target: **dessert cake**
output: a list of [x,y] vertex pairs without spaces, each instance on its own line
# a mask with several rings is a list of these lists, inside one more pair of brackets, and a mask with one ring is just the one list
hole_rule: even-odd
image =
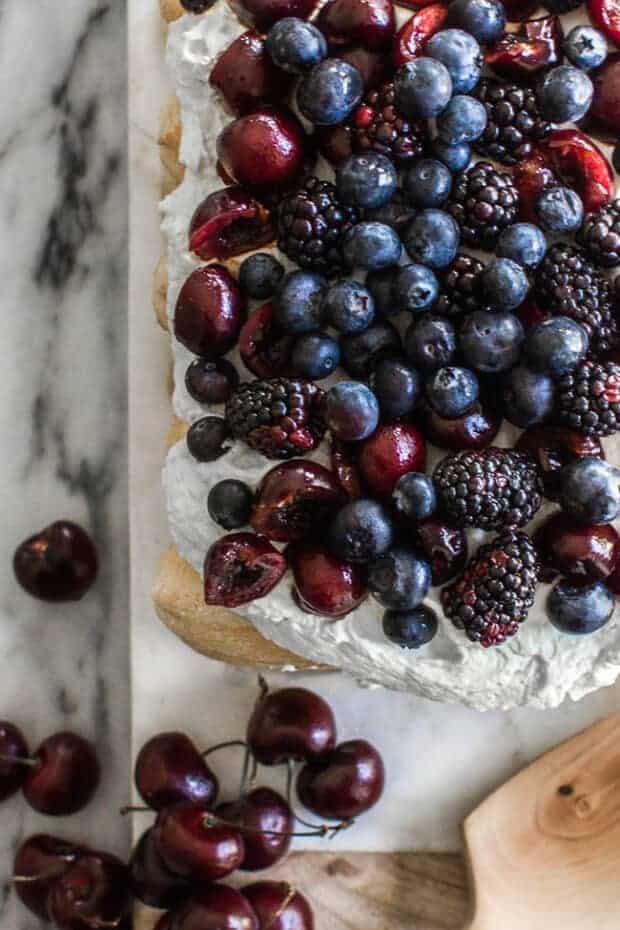
[[620,670],[620,631],[614,606],[620,555],[617,431],[620,427],[620,367],[615,270],[620,264],[620,201],[615,201],[612,139],[620,136],[620,68],[616,28],[599,0],[585,8],[575,2],[538,5],[479,0],[396,7],[388,0],[329,0],[320,10],[307,0],[246,0],[242,3],[161,0],[167,27],[167,61],[176,94],[162,112],[164,258],[155,275],[154,300],[159,321],[170,332],[173,354],[173,424],[163,477],[173,546],[163,557],[153,597],[160,617],[193,647],[217,658],[260,666],[340,668],[362,682],[476,707],[553,706],[614,682]]

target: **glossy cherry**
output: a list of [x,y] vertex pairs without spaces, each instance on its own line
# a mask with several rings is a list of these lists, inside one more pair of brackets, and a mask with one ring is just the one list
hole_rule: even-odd
[[594,526],[585,526],[574,521],[562,512],[553,515],[537,528],[533,540],[541,560],[545,580],[550,581],[558,574],[577,582],[604,581],[612,574],[620,556],[620,537],[612,525],[607,524]]
[[356,817],[376,804],[383,792],[385,777],[383,761],[377,750],[364,739],[354,739],[338,745],[328,757],[319,763],[308,764],[300,771],[297,782],[298,795],[304,806],[319,816],[328,819],[344,820]]
[[561,63],[563,56],[562,45],[564,36],[561,21],[557,16],[545,16],[520,23],[516,28],[506,31],[496,44],[487,49],[485,56],[486,63],[497,74],[508,79],[520,81],[534,81],[545,71]]
[[28,768],[22,788],[25,799],[36,811],[53,816],[65,816],[78,812],[88,804],[96,792],[100,778],[100,767],[94,747],[89,741],[71,731],[62,731],[51,736],[42,742],[32,757],[32,763]]
[[425,557],[431,566],[432,574],[432,582],[434,586],[441,586],[460,573],[466,565],[468,554],[467,536],[463,530],[448,525],[433,517],[422,522],[415,527],[413,532],[416,550]]
[[234,607],[250,602],[269,593],[281,579],[286,571],[287,565],[285,556],[276,549],[266,537],[248,532],[237,532],[223,536],[213,543],[207,553],[204,568],[204,590],[206,604]]
[[130,905],[130,876],[128,868],[116,857],[103,852],[89,851],[79,857],[75,863],[51,885],[48,898],[48,915],[53,924],[60,930],[98,930],[103,927],[118,927],[127,916]]
[[85,851],[85,847],[47,834],[36,834],[25,840],[17,851],[13,865],[13,885],[17,895],[26,907],[44,921],[48,921],[47,901],[51,885],[70,868]]
[[615,182],[613,170],[607,158],[592,139],[579,130],[568,128],[555,130],[541,143],[540,150],[551,168],[564,184],[575,190],[582,199],[585,212],[595,211],[613,198]]
[[241,20],[250,25],[256,25],[260,32],[267,32],[275,22],[284,17],[294,17],[304,19],[309,17],[316,5],[316,0],[234,0],[232,5]]
[[348,122],[337,126],[317,127],[314,135],[319,151],[330,164],[336,167],[348,158],[353,152],[353,132],[352,127]]
[[559,473],[563,467],[585,457],[605,458],[603,447],[598,439],[567,428],[541,425],[532,427],[521,434],[514,448],[531,453],[536,461],[544,482],[545,496],[552,500],[557,500],[559,495]]
[[259,920],[250,903],[240,891],[221,884],[214,884],[196,890],[190,899],[175,912],[172,924],[173,930],[260,930]]
[[358,467],[363,481],[373,494],[381,498],[386,498],[390,496],[398,479],[404,474],[411,471],[425,472],[426,459],[426,444],[422,433],[413,425],[401,422],[380,425],[373,434],[361,443],[358,456]]
[[149,807],[158,810],[176,802],[185,801],[211,806],[216,800],[218,789],[218,780],[190,738],[184,733],[172,731],[158,734],[146,742],[138,754],[135,765],[134,776],[136,787],[141,797]]
[[590,73],[594,86],[594,95],[587,119],[588,127],[600,130],[615,141],[620,135],[620,51],[609,55],[603,64]]
[[223,265],[212,264],[195,269],[185,281],[177,298],[174,321],[174,332],[176,339],[197,355],[207,358],[214,358],[225,354],[235,345],[241,327],[243,307],[243,300],[236,281]]
[[0,721],[0,801],[7,799],[19,790],[25,779],[28,769],[28,765],[24,765],[20,760],[29,760],[29,751],[25,738],[19,728],[7,721]]
[[424,422],[424,428],[425,434],[430,442],[442,449],[453,450],[477,450],[488,447],[495,438],[501,425],[501,415],[490,405],[485,402],[477,402],[471,410],[460,418],[450,419],[442,417],[428,405],[421,409],[421,415]]
[[362,494],[362,485],[356,458],[357,451],[354,443],[349,443],[332,437],[330,448],[330,466],[340,485],[350,498],[359,498]]
[[441,3],[433,3],[423,7],[404,23],[395,35],[392,47],[392,57],[393,65],[397,68],[423,54],[424,47],[431,37],[443,28],[447,20],[448,14],[447,4]]
[[266,49],[264,39],[256,30],[252,29],[239,36],[219,55],[209,77],[209,83],[220,91],[235,115],[246,115],[264,104],[277,104],[287,97],[293,78],[276,67]]
[[337,48],[332,51],[332,57],[336,57],[345,61],[357,68],[362,76],[366,90],[374,89],[386,81],[391,73],[389,58],[382,52],[371,51],[361,45],[351,45]]
[[549,165],[548,160],[540,152],[536,152],[528,158],[515,165],[513,169],[513,181],[519,195],[519,219],[525,222],[538,223],[536,204],[543,190],[549,187],[558,185],[559,180]]
[[395,29],[395,12],[392,0],[366,0],[363,4],[356,0],[329,0],[321,9],[316,23],[332,47],[352,43],[358,44],[371,51],[381,51],[390,45]]
[[295,582],[294,596],[301,607],[308,612],[335,618],[341,617],[357,607],[367,596],[367,576],[364,566],[352,564],[338,558],[331,553],[319,542],[304,541],[290,546],[287,553]]
[[617,45],[620,45],[620,0],[587,0],[587,4],[588,12],[592,21],[606,36],[609,40]]
[[317,694],[304,688],[292,687],[270,692],[264,691],[257,701],[247,726],[247,743],[258,762],[265,765],[281,764],[290,759],[317,760],[329,754],[336,744],[336,726],[332,710],[327,702]]
[[195,882],[207,882],[216,881],[228,875],[240,866],[245,854],[243,839],[240,832],[233,827],[217,823],[213,815],[206,806],[182,802],[160,810],[153,828],[153,842],[156,850],[165,866],[174,874]]
[[314,919],[312,910],[308,901],[303,895],[287,882],[271,881],[261,881],[242,887],[242,892],[256,913],[260,924],[260,930],[314,930]]
[[209,194],[197,207],[190,222],[189,233],[189,249],[205,261],[224,260],[251,250],[257,249],[273,241],[275,237],[275,229],[271,221],[269,211],[240,186],[229,186]]
[[256,501],[250,522],[253,528],[270,539],[281,542],[290,542],[304,538],[323,526],[331,513],[345,503],[345,496],[335,476],[326,468],[315,462],[303,459],[295,459],[277,465],[264,475],[256,491]]
[[226,820],[237,824],[244,840],[245,852],[244,858],[239,868],[245,871],[256,871],[268,868],[283,858],[289,850],[291,842],[291,834],[294,830],[294,818],[289,805],[283,797],[271,788],[259,788],[254,789],[237,801],[225,803],[218,806],[216,814]]
[[76,601],[84,597],[96,580],[99,566],[97,549],[89,534],[77,524],[66,520],[60,520],[51,524],[19,545],[14,554],[13,565],[16,579],[29,594],[43,601],[55,602]]
[[174,908],[187,898],[191,890],[191,885],[185,880],[174,874],[167,868],[155,847],[152,829],[148,829],[140,838],[132,854],[130,862],[131,886],[133,895],[148,906],[164,910]]
[[244,364],[252,373],[261,378],[270,378],[285,375],[290,369],[290,355],[295,337],[282,331],[275,320],[272,303],[266,303],[252,312],[242,327],[239,336],[239,351]]

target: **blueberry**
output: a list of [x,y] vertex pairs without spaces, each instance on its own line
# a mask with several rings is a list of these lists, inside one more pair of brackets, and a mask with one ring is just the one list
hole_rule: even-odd
[[244,294],[253,299],[264,300],[272,296],[279,284],[284,274],[284,267],[271,253],[256,253],[246,258],[241,264],[239,271],[239,285]]
[[611,591],[600,581],[585,585],[578,585],[565,581],[560,581],[549,594],[547,605],[550,621],[560,632],[576,635],[589,635],[601,629],[610,619],[614,610],[615,600]]
[[518,318],[512,313],[503,311],[497,312],[478,310],[467,316],[460,330],[460,345],[464,359],[468,366],[481,372],[496,373],[506,371],[518,362],[524,334],[523,326]]
[[225,444],[230,435],[227,422],[222,417],[208,416],[195,421],[190,427],[186,435],[187,448],[193,458],[200,462],[209,462],[214,461],[229,451],[232,446]]
[[313,272],[299,270],[292,272],[285,277],[276,291],[273,301],[274,315],[276,320],[285,331],[298,334],[315,331],[320,328],[324,318],[323,303],[327,288],[327,281],[320,275]]
[[339,195],[342,201],[362,209],[369,209],[382,206],[389,202],[396,190],[397,184],[397,173],[392,161],[384,155],[374,152],[359,154],[353,154],[340,164],[336,173],[336,182]]
[[300,80],[297,90],[297,102],[300,112],[313,124],[321,126],[335,125],[343,122],[361,100],[364,89],[363,79],[358,69],[343,60],[337,59],[326,59],[316,66]]
[[220,404],[226,402],[238,385],[239,381],[239,376],[236,369],[227,359],[221,358],[211,360],[200,357],[193,360],[187,368],[185,376],[185,385],[188,392],[193,399],[202,404]]
[[536,324],[527,332],[524,344],[524,354],[529,366],[535,370],[556,377],[566,374],[578,365],[586,355],[588,348],[588,337],[584,329],[570,317],[556,316],[544,320]]
[[426,396],[433,409],[442,417],[454,419],[463,415],[475,404],[479,395],[479,383],[474,373],[470,370],[454,366],[447,366],[432,373],[426,383]]
[[428,563],[407,549],[398,547],[390,550],[373,561],[369,569],[368,587],[375,598],[383,607],[399,610],[406,610],[418,606],[426,596],[431,584],[431,569]]
[[556,234],[560,234],[573,232],[581,226],[584,213],[582,200],[576,192],[569,188],[560,186],[556,186],[542,191],[535,204],[535,210],[540,224],[546,231]]
[[471,34],[460,29],[450,28],[436,33],[426,44],[424,48],[425,55],[441,61],[449,71],[452,81],[454,93],[458,94],[470,92],[476,85],[480,78],[484,61],[483,55],[479,44]]
[[586,114],[590,107],[593,96],[593,85],[591,80],[585,72],[568,65],[562,65],[553,69],[546,74],[539,85],[537,95],[538,103],[541,114],[544,119],[554,123],[577,122]]
[[447,105],[453,93],[453,86],[449,71],[440,61],[423,56],[406,63],[397,72],[394,79],[395,101],[398,110],[410,120],[431,119],[437,117]]
[[285,17],[274,24],[267,35],[265,42],[266,49],[275,64],[284,71],[296,74],[300,74],[310,69],[321,62],[327,56],[327,43],[322,33],[312,24],[294,17]]
[[413,263],[401,267],[396,276],[393,288],[393,297],[398,311],[407,311],[413,313],[419,313],[430,308],[436,302],[439,291],[439,285],[435,274],[428,268],[419,264]]
[[379,407],[377,399],[372,391],[364,383],[351,381],[341,381],[328,390],[326,397],[326,411],[325,416],[328,427],[337,438],[348,441],[359,441],[372,434],[378,425],[379,419]]
[[466,143],[462,143],[454,145],[448,145],[438,138],[434,140],[432,147],[433,154],[453,172],[460,172],[464,170],[469,166],[472,156],[472,149],[470,145]]
[[401,352],[401,340],[397,329],[386,320],[378,320],[370,327],[361,333],[344,335],[341,339],[342,364],[346,371],[354,378],[367,379],[377,362],[382,358],[400,356]]
[[402,250],[401,242],[397,233],[393,228],[385,224],[371,221],[359,223],[348,230],[345,236],[343,246],[343,255],[348,265],[352,268],[360,268],[366,270],[377,270],[398,264]]
[[382,622],[383,631],[387,639],[403,648],[412,649],[417,649],[429,643],[436,635],[438,628],[438,620],[435,611],[424,605],[420,605],[414,609],[407,611],[385,610]]
[[510,259],[525,268],[535,268],[541,263],[546,253],[547,243],[543,233],[536,225],[529,223],[516,223],[503,230],[499,238],[496,250],[497,256]]
[[440,138],[444,143],[451,145],[474,142],[483,134],[487,124],[487,112],[484,104],[475,98],[467,95],[455,95],[444,110],[437,118],[437,130]]
[[386,420],[395,420],[406,416],[414,410],[420,394],[420,380],[417,371],[407,362],[401,359],[388,357],[378,361],[369,379],[370,386],[378,401],[382,418]]
[[207,504],[209,515],[217,524],[228,530],[238,529],[248,524],[253,506],[253,494],[251,490],[244,482],[234,479],[224,479],[213,486],[208,495]]
[[613,164],[615,170],[620,173],[620,142],[617,142],[613,150],[612,158]]
[[328,539],[330,547],[336,556],[347,561],[357,563],[366,563],[372,561],[391,547],[394,535],[393,523],[385,507],[375,500],[360,498],[347,504],[337,513],[328,530]]
[[560,505],[572,517],[582,523],[598,525],[608,523],[616,519],[620,512],[620,470],[601,459],[592,456],[582,458],[564,467],[560,474]]
[[452,186],[452,175],[450,170],[440,161],[434,159],[426,158],[417,160],[411,168],[405,172],[403,179],[403,190],[410,203],[421,208],[439,207],[449,198]]
[[355,333],[362,332],[368,328],[373,321],[375,313],[375,301],[369,290],[358,282],[352,279],[343,279],[330,286],[325,297],[323,308],[329,324],[342,333]]
[[569,32],[564,41],[564,52],[571,64],[580,69],[589,70],[600,66],[607,57],[608,51],[606,38],[600,31],[591,26],[585,25],[577,25]]
[[396,484],[392,496],[395,512],[409,522],[418,522],[428,519],[435,512],[437,505],[437,499],[435,487],[431,478],[425,474],[417,472],[409,472],[401,477]]
[[505,374],[502,386],[503,412],[507,420],[513,424],[523,429],[543,421],[552,413],[554,402],[554,382],[549,376],[540,372],[536,372],[523,365],[517,365]]
[[456,336],[454,327],[448,319],[439,315],[425,314],[419,320],[415,320],[406,331],[405,335],[404,346],[407,357],[418,367],[426,371],[432,371],[445,366],[451,362],[456,350]]
[[483,295],[491,306],[497,309],[511,310],[521,305],[526,297],[530,287],[530,282],[522,267],[510,259],[506,258],[493,258],[486,265],[481,276],[481,280]]
[[391,267],[389,268],[369,272],[366,277],[365,282],[366,286],[374,298],[376,312],[380,313],[385,316],[390,316],[398,314],[398,310],[394,303],[392,293],[393,284],[398,272],[398,267]]
[[340,363],[340,347],[337,341],[328,334],[321,332],[303,334],[296,339],[291,354],[291,361],[294,372],[299,376],[307,380],[320,380],[332,374]]
[[472,35],[480,44],[491,44],[500,38],[504,31],[507,17],[503,3],[498,0],[454,0],[450,3],[448,15],[448,25],[459,28]]
[[404,246],[412,260],[432,268],[445,268],[455,259],[459,241],[459,226],[451,215],[443,211],[435,209],[421,211],[406,228],[403,235]]

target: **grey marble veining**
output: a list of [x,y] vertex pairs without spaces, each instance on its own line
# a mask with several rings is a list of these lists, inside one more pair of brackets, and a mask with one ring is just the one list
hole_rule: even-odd
[[[72,728],[95,740],[102,761],[103,782],[95,801],[81,814],[60,821],[31,812],[20,796],[0,806],[0,926],[12,930],[31,930],[38,922],[15,902],[8,882],[13,851],[24,836],[35,831],[55,832],[126,854],[130,827],[117,813],[129,793],[128,556],[126,469],[126,248],[127,241],[125,4],[90,0],[28,3],[6,0],[0,6],[0,301],[2,325],[0,344],[0,427],[3,453],[0,474],[0,510],[3,522],[0,547],[3,583],[0,589],[0,715],[21,725],[33,745],[57,729]],[[59,516],[74,519],[90,529],[100,548],[103,569],[96,587],[81,603],[56,606],[40,604],[22,592],[12,576],[11,557],[17,542]]]

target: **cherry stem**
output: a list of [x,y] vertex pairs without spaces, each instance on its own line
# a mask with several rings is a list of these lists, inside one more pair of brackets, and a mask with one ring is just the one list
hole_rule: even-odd
[[130,813],[137,812],[150,812],[153,810],[147,806],[140,806],[128,805],[120,808],[120,813],[123,817]]
[[263,675],[258,675],[258,684],[260,691],[259,700],[263,700],[269,692],[269,687],[267,681]]
[[[11,881],[16,884],[29,884],[47,880],[53,878],[57,877],[63,873],[64,870],[61,866],[35,875],[13,875]],[[61,857],[63,862],[70,863],[74,862],[76,858],[75,854],[69,854]]]
[[206,758],[212,754],[223,749],[237,747],[242,747],[247,749],[247,745],[245,741],[241,740],[231,740],[233,741],[223,742],[215,745],[202,752],[202,757]]
[[316,831],[314,834],[298,834],[301,835],[319,835],[324,836],[331,833],[330,839],[334,837],[340,830],[346,829],[354,823],[354,819],[349,819],[330,827],[324,824],[317,825],[304,820],[296,811],[292,802],[292,787],[295,769],[295,760],[289,757],[287,760],[287,772],[286,795],[287,804],[291,810],[296,821],[311,830]]
[[39,766],[39,761],[36,759],[25,757],[12,756],[4,754],[0,754],[0,762],[18,764],[35,768]]
[[275,924],[286,910],[297,893],[297,890],[295,886],[288,882],[284,882],[283,884],[286,889],[286,894],[279,906],[270,917],[263,930],[267,930]]
[[347,828],[354,822],[350,820],[342,822],[333,826],[325,824],[315,827],[310,831],[286,831],[264,830],[257,828],[247,827],[242,823],[227,820],[215,815],[207,814],[203,822],[205,827],[210,828],[217,826],[226,826],[238,829],[245,833],[271,836],[292,837],[323,837],[331,833],[336,833],[343,829]]

